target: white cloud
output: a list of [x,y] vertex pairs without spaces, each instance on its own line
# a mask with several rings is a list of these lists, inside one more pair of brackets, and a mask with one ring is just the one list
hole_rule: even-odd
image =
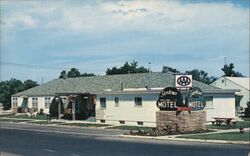
[[[249,23],[249,9],[238,8],[229,3],[210,3],[212,4],[204,3],[198,3],[182,4],[178,1],[134,1],[104,2],[90,5],[89,3],[72,4],[54,1],[50,3],[42,3],[38,1],[37,3],[19,3],[20,5],[24,4],[26,5],[21,12],[17,13],[20,15],[10,14],[5,20],[5,22],[12,26],[18,25],[18,23],[22,23],[25,26],[30,27],[38,26],[36,21],[40,21],[40,27],[56,28],[61,29],[68,29],[81,32],[93,32],[91,33],[110,31],[129,31],[135,29],[139,29],[147,31],[155,31],[164,33],[175,32],[191,32],[199,30],[215,29],[217,30],[224,29],[237,29],[242,28],[247,29],[246,25]],[[42,21],[45,19],[38,17],[34,19],[33,15],[37,15],[46,17],[47,22]],[[53,18],[58,12],[63,17]]]

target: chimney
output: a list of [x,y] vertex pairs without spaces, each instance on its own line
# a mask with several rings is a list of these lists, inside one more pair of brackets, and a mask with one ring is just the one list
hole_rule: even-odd
[[162,73],[166,73],[169,72],[169,68],[171,68],[167,66],[163,66]]
[[120,87],[121,91],[123,91],[124,88],[123,83],[122,81],[121,84],[121,89]]

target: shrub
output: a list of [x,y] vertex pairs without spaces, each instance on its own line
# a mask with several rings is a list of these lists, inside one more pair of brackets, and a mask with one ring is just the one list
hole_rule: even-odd
[[40,108],[39,114],[42,115],[44,115],[44,109]]
[[22,113],[23,112],[22,107],[18,107],[17,109],[17,113]]
[[250,117],[250,101],[249,101],[245,104],[247,104],[247,108],[245,108],[245,115],[246,117]]
[[[51,103],[50,105],[49,112],[51,117],[58,117],[58,103],[55,98],[54,98]],[[61,102],[61,110],[63,113],[63,109],[64,111],[62,100]]]

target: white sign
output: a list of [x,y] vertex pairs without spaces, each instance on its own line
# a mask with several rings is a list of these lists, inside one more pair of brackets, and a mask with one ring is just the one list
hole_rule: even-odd
[[180,88],[188,88],[192,87],[192,75],[175,75],[175,87]]

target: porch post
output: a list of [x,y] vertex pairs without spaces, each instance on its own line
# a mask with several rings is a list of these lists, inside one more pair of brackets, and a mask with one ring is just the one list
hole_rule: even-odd
[[73,97],[72,106],[72,120],[75,120],[75,100],[76,102],[75,97]]
[[58,119],[61,119],[61,100],[59,96],[58,99]]

